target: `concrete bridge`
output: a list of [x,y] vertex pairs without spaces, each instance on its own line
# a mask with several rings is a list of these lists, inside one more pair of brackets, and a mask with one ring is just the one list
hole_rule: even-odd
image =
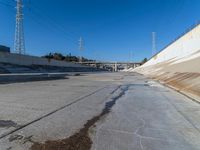
[[108,62],[94,61],[90,61],[88,62],[80,62],[77,64],[81,64],[93,67],[100,68],[108,69],[108,70],[117,72],[117,71],[130,68],[135,68],[140,66],[143,64],[140,62]]

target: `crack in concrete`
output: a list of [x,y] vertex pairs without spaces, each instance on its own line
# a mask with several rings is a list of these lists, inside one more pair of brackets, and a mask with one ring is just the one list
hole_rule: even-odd
[[4,134],[0,135],[0,139],[2,139],[22,129],[30,125],[43,119],[53,114],[66,108],[72,105],[77,103],[78,102],[79,102],[92,95],[106,88],[107,86],[104,87],[99,89],[98,89],[91,93],[82,97],[77,99],[70,103],[55,110],[47,114],[45,114],[45,115],[38,118],[26,124],[22,125],[19,127]]
[[181,115],[184,119],[185,120],[195,129],[200,133],[200,129],[186,116],[182,111],[180,111],[176,105],[170,101],[170,99],[165,95],[167,94],[161,93],[163,96],[163,97],[167,98],[166,99],[173,108]]
[[[96,141],[96,145],[98,145],[98,135],[100,131],[100,130],[109,131],[121,133],[126,134],[132,134],[133,136],[133,134],[137,136],[139,138],[140,142],[140,146],[141,150],[144,150],[144,148],[142,144],[142,136],[136,133],[140,130],[138,129],[144,128],[146,123],[144,122],[146,121],[137,115],[135,116],[139,118],[138,119],[142,121],[142,125],[139,127],[137,128],[135,132],[131,132],[119,130],[111,129],[102,129],[104,125],[103,123],[97,130],[97,134],[96,132],[97,136],[96,134],[97,140]],[[129,115],[123,115],[125,116],[127,121],[131,123],[127,116]],[[128,88],[128,90],[130,86],[134,86],[133,85],[129,85]],[[95,147],[95,150],[97,150],[97,147]]]
[[122,86],[117,87],[120,89],[120,93],[112,98],[111,97],[111,101],[108,101],[105,105],[105,107],[100,114],[87,121],[83,128],[81,128],[78,132],[71,136],[65,139],[53,141],[46,141],[44,144],[40,143],[36,143],[36,142],[32,145],[31,150],[90,150],[92,146],[93,143],[89,135],[89,131],[91,127],[95,127],[94,126],[98,121],[102,119],[102,117],[106,115],[110,112],[112,108],[116,103],[116,101],[120,99],[124,94],[125,96],[126,91],[128,91],[129,87],[129,85],[128,85],[123,88]]
[[[97,136],[96,145],[98,145],[98,137],[99,133],[101,130],[104,131],[119,132],[117,133],[127,134],[136,135],[139,139],[140,146],[141,150],[144,150],[144,145],[143,147],[142,140],[145,139],[159,141],[165,141],[163,142],[169,141],[167,142],[177,143],[177,144],[179,143],[173,140],[167,140],[159,138],[157,138],[149,136],[145,136],[141,135],[138,133],[140,129],[145,128],[146,123],[144,119],[143,118],[139,116],[137,112],[135,112],[137,118],[142,121],[142,125],[137,128],[135,132],[130,132],[121,130],[109,129],[103,129],[104,124],[101,125],[97,130]],[[161,129],[153,129],[152,127],[152,130],[155,130],[160,131],[160,130],[164,131],[168,131],[169,130]],[[130,121],[127,116],[129,115],[122,115],[126,117],[126,121],[130,122]],[[97,150],[97,147],[95,147],[95,150]]]

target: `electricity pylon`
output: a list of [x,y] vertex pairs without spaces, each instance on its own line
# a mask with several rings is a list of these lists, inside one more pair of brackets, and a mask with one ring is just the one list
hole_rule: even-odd
[[156,53],[156,32],[152,32],[152,55],[153,57]]
[[25,43],[24,34],[23,19],[23,4],[22,0],[16,0],[17,4],[16,9],[16,22],[15,37],[14,48],[16,53],[21,54],[25,54]]
[[[81,36],[79,42],[79,46],[80,54],[84,49],[84,41],[82,37]],[[79,62],[82,63],[83,59],[82,55],[80,55]]]

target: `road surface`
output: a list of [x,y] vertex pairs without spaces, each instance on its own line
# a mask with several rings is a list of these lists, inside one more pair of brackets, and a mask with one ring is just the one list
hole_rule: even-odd
[[83,130],[87,132],[92,143],[83,143],[93,150],[200,150],[200,104],[179,93],[145,77],[135,73],[103,73],[99,74],[89,74],[81,76],[72,76],[67,79],[48,81],[44,81],[20,83],[6,84],[0,85],[0,150],[24,150],[33,149],[33,145],[40,146],[47,141],[59,141],[66,142],[69,136],[72,136],[88,126],[88,130]]

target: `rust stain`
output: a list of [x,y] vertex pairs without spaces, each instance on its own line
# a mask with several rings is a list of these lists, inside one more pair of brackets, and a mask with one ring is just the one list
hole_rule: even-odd
[[200,96],[200,85],[196,83],[199,81],[200,81],[200,73],[187,73],[189,72],[181,73],[177,72],[173,74],[167,72],[157,76],[154,76],[154,79],[164,82],[164,83],[173,87],[177,89],[178,90],[185,92],[190,93],[197,96]]

